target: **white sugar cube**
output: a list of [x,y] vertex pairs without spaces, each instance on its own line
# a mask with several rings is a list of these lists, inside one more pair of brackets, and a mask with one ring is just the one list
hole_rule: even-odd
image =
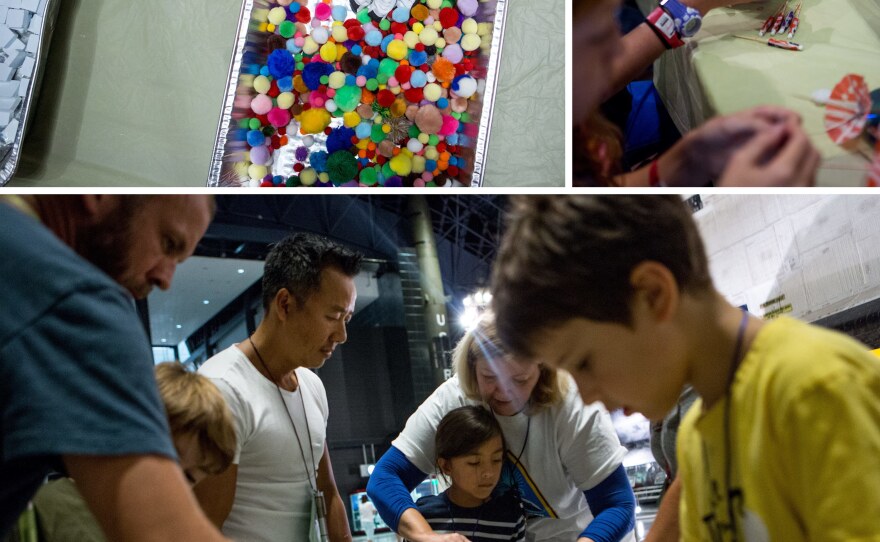
[[8,56],[12,56],[21,51],[25,51],[26,46],[20,39],[16,38],[5,47],[4,46],[4,51]]
[[0,81],[0,98],[6,98],[17,97],[19,92],[20,83],[17,81]]
[[34,15],[31,20],[28,30],[31,34],[39,35],[42,31],[43,17],[39,15]]
[[21,8],[22,8],[31,12],[37,13],[39,9],[39,0],[21,0]]
[[20,8],[21,6],[21,0],[0,0],[0,5],[2,5],[11,8]]
[[17,95],[23,98],[27,95],[30,83],[30,78],[23,78],[19,82],[19,86]]
[[11,81],[16,70],[17,69],[5,64],[0,64],[0,82],[6,82]]
[[0,25],[5,25],[8,12],[9,8],[5,6],[0,6]]
[[18,130],[19,126],[19,122],[17,119],[13,119],[3,131],[2,134],[3,139],[8,143],[13,143],[16,137]]
[[32,75],[34,70],[35,62],[35,58],[26,56],[25,57],[18,69],[18,75],[20,78],[24,77],[28,77]]
[[16,69],[20,68],[27,57],[25,50],[11,51],[7,50],[9,56],[3,64],[11,68]]
[[7,15],[7,19],[6,23],[9,28],[15,30],[24,31],[30,23],[31,13],[21,9],[10,9]]
[[10,111],[14,112],[22,101],[22,98],[17,96],[10,98],[0,98],[0,111]]
[[0,25],[0,48],[4,48],[8,45],[14,40],[17,39],[17,35],[5,26]]
[[36,36],[33,38],[28,40],[26,50],[26,52],[35,57],[39,48],[40,43]]

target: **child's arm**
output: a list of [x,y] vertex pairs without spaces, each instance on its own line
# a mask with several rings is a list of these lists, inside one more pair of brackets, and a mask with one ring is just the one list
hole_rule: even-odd
[[376,465],[367,485],[367,492],[382,519],[396,532],[400,532],[399,525],[405,512],[410,509],[418,513],[411,497],[410,492],[428,476],[420,470],[396,447],[392,446],[380,459]]

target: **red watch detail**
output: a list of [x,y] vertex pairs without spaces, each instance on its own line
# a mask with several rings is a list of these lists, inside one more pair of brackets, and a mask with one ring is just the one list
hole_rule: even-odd
[[661,40],[667,49],[671,49],[683,46],[684,43],[676,30],[674,21],[670,14],[666,12],[663,8],[659,6],[648,15],[646,19],[650,27]]

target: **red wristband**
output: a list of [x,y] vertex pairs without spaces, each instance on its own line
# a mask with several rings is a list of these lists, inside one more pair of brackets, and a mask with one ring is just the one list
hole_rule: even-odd
[[665,183],[660,180],[658,168],[659,158],[652,161],[649,167],[648,177],[649,181],[649,185],[652,187],[666,187]]
[[677,48],[684,45],[684,43],[676,30],[675,24],[672,16],[659,6],[647,16],[646,21],[667,49]]

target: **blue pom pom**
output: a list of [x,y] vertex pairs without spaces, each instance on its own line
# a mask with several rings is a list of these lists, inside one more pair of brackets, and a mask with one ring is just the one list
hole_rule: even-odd
[[332,16],[335,21],[343,22],[346,18],[347,14],[347,10],[345,6],[340,5],[336,5],[332,7]]
[[355,133],[359,139],[364,139],[370,136],[372,127],[370,123],[366,122],[361,122],[355,129]]
[[356,56],[360,56],[362,53],[362,49],[360,45],[353,45],[350,50],[352,54]]
[[450,135],[446,136],[446,140],[448,144],[453,145],[457,145],[458,143],[459,137],[457,133],[455,133]]
[[410,83],[413,88],[420,88],[426,85],[427,81],[425,73],[420,70],[416,70],[411,73]]
[[273,184],[277,186],[284,184],[285,180],[282,176],[278,175],[277,175],[273,177]]
[[367,79],[375,78],[378,73],[378,67],[371,64],[363,65],[358,69],[357,74],[359,76],[363,76]]
[[270,77],[271,73],[269,69],[268,66],[262,66],[260,69],[260,75],[262,75],[266,77]]
[[233,140],[238,141],[246,141],[249,130],[245,128],[235,130],[233,137]]
[[449,104],[447,99],[445,98],[441,98],[437,100],[436,105],[439,109],[445,109]]
[[281,92],[291,92],[293,88],[293,84],[292,77],[288,76],[277,80],[277,84],[278,88]]
[[327,152],[331,154],[337,151],[343,151],[348,149],[352,146],[351,139],[356,133],[353,129],[343,126],[332,131],[327,138],[326,145]]
[[276,49],[269,55],[268,62],[268,68],[273,78],[278,79],[291,76],[295,69],[295,61],[293,55],[285,49]]
[[426,160],[425,165],[425,170],[431,172],[429,171],[434,171],[437,167],[437,162],[434,160]]
[[409,20],[410,10],[409,8],[402,6],[398,6],[392,13],[392,19],[396,22],[400,23],[404,23]]
[[423,51],[411,50],[409,54],[409,61],[412,66],[420,66],[426,63],[428,57],[427,53]]
[[286,41],[286,49],[292,53],[297,54],[302,51],[302,47],[298,46],[293,38]]
[[292,2],[287,8],[288,12],[292,14],[295,14],[300,10],[301,6],[298,2]]
[[345,85],[350,86],[356,86],[356,76],[349,74],[346,77],[345,81]]
[[306,64],[302,72],[303,83],[311,90],[317,90],[321,84],[320,80],[323,75],[328,75],[334,71],[334,67],[330,64],[322,62],[311,62]]
[[375,46],[379,45],[382,41],[382,34],[377,30],[372,30],[366,34],[364,39],[369,46]]
[[252,130],[247,133],[247,140],[248,144],[252,147],[256,147],[260,146],[264,144],[266,139],[264,135],[261,131],[257,130]]
[[389,34],[382,39],[381,44],[381,51],[386,52],[388,44],[394,39],[394,35]]
[[318,173],[326,171],[327,162],[328,158],[328,153],[325,151],[315,151],[310,154],[309,159],[309,165],[315,169]]

